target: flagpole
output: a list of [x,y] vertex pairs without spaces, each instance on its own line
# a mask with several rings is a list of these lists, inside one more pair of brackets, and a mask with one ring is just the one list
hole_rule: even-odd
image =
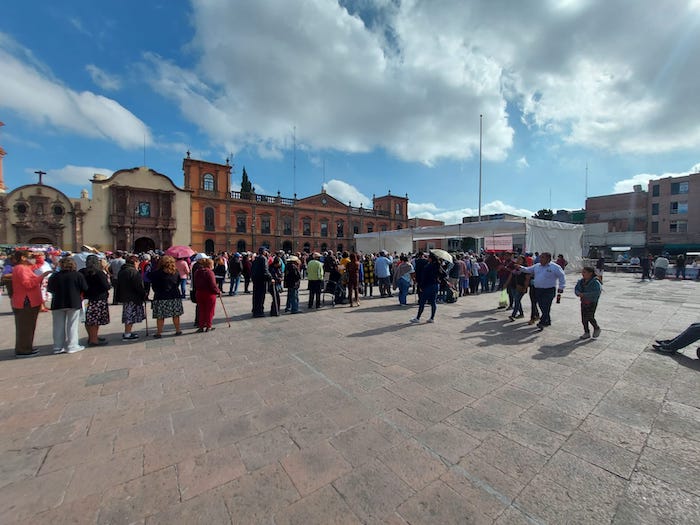
[[482,195],[482,124],[483,116],[484,115],[480,114],[480,131],[479,154],[479,184],[478,207],[478,221],[481,222]]

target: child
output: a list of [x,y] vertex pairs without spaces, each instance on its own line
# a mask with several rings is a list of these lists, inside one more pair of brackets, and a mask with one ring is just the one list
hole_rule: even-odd
[[577,283],[575,287],[575,294],[580,298],[581,304],[581,316],[584,332],[579,339],[587,339],[591,337],[589,329],[589,322],[593,329],[592,337],[597,338],[600,334],[601,330],[595,319],[595,313],[602,288],[600,281],[595,278],[595,268],[588,266],[583,268],[582,273],[582,278]]

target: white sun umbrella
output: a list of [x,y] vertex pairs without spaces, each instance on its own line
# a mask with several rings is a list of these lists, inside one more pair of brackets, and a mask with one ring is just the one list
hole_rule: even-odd
[[434,254],[437,257],[446,261],[450,263],[453,263],[453,258],[451,254],[446,251],[442,249],[431,249],[430,252]]

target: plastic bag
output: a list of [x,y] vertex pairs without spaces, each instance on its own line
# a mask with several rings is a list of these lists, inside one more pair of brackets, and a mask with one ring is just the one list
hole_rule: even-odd
[[498,304],[499,308],[504,308],[508,306],[509,300],[508,302],[508,297],[507,290],[503,289],[505,290],[502,290],[500,295]]

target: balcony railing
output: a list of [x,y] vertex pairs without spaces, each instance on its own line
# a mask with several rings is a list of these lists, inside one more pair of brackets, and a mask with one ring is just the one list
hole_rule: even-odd
[[242,193],[239,191],[231,191],[229,196],[233,199],[248,200],[260,203],[277,203],[289,206],[293,206],[295,203],[295,199],[278,196],[256,194],[254,193]]

